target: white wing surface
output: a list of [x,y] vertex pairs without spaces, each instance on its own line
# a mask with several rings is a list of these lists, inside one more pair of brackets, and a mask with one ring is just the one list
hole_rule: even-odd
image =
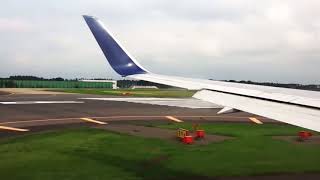
[[207,80],[170,76],[155,74],[148,71],[144,68],[131,56],[127,52],[107,30],[103,24],[96,18],[91,16],[83,16],[109,63],[117,73],[123,76],[135,79],[148,81],[172,86],[194,90],[199,90],[194,96],[194,98],[231,108],[255,114],[273,119],[306,128],[320,132],[320,92],[271,87],[255,85],[251,85]]

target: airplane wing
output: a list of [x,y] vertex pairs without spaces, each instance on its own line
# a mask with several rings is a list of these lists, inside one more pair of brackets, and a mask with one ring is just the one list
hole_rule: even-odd
[[198,91],[193,97],[197,99],[209,102],[223,106],[225,110],[234,109],[244,111],[273,119],[291,124],[320,132],[320,92],[281,88],[225,82],[180,77],[155,74],[145,69],[123,48],[106,28],[101,21],[95,17],[85,15],[84,18],[109,63],[116,72],[122,76],[140,80],[148,81]]

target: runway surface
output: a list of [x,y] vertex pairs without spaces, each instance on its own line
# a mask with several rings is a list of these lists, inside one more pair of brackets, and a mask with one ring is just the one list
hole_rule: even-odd
[[267,119],[243,112],[221,115],[215,114],[221,109],[211,109],[207,108],[199,109],[195,109],[145,104],[140,104],[128,102],[110,101],[102,101],[82,98],[113,98],[110,96],[88,95],[78,94],[49,93],[45,94],[41,93],[37,94],[35,93],[29,94],[17,93],[1,93],[0,98],[0,132],[22,132],[33,131],[33,129],[43,129],[36,126],[49,127],[65,127],[66,125],[83,124],[87,125],[90,124],[125,123],[129,123],[135,121],[161,121],[168,122],[172,121],[177,122],[191,121],[202,122],[235,122],[256,123],[260,121],[263,123],[276,122],[272,120]]

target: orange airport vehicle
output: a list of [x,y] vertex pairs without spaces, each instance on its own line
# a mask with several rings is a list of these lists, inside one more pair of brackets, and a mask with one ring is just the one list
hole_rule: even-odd
[[203,130],[196,130],[196,138],[204,138],[205,134],[205,131]]
[[189,130],[181,128],[180,127],[177,131],[177,137],[181,139],[183,143],[188,144],[192,144],[193,142],[193,137],[190,135]]
[[189,135],[189,130],[181,128],[179,128],[177,132],[177,137],[182,138],[180,139],[184,138],[184,137]]
[[188,135],[190,136],[185,136],[183,139],[183,143],[188,144],[192,144],[193,142],[193,136]]
[[307,131],[301,131],[298,133],[299,139],[300,141],[304,141],[309,139],[312,135],[312,133]]
[[196,134],[196,136],[194,137],[199,138],[204,138],[205,136],[205,131],[204,130],[199,128],[199,124],[195,123],[194,125],[193,123],[193,129]]
[[[180,127],[177,131],[177,137],[180,138],[183,143],[188,144],[192,144],[194,142],[194,138],[193,137],[190,133],[189,130],[181,128]],[[197,129],[198,127],[198,125],[194,126],[193,126],[195,134],[195,138],[200,139],[200,138],[204,138],[205,136],[205,131],[201,129]]]

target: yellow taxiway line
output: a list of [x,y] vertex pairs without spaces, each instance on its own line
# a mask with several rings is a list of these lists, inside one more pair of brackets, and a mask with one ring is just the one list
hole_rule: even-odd
[[[252,117],[244,116],[186,116],[180,115],[174,116],[176,117],[170,116],[162,116],[158,115],[150,116],[142,116],[136,115],[138,116],[110,116],[90,117],[86,118],[89,119],[91,118],[90,122],[92,120],[97,122],[97,121],[92,119],[109,119],[128,118],[159,118],[164,117],[171,120],[179,122],[183,122],[182,120],[175,118],[175,117],[186,118],[195,118],[199,117],[208,118],[221,118],[240,119],[247,119]],[[13,124],[26,123],[46,122],[55,121],[77,120],[81,119],[80,117],[79,117],[68,117],[64,118],[53,118],[45,119],[31,120],[11,121],[4,122],[0,122],[0,126],[3,125]],[[262,117],[258,119],[267,119]],[[106,122],[102,122],[98,121],[98,122],[103,123],[105,123]],[[82,119],[82,120],[86,121],[84,119]],[[175,120],[171,119],[174,118]]]
[[98,124],[102,124],[103,125],[108,124],[105,122],[99,121],[88,118],[80,118],[80,119],[85,121],[94,123]]
[[26,132],[30,130],[27,129],[16,128],[4,126],[0,126],[0,129],[9,130],[13,131]]
[[253,122],[257,124],[263,124],[263,122],[262,122],[256,118],[252,117],[248,118]]
[[[238,119],[246,119],[251,117],[245,116],[235,116],[217,115],[213,116],[213,115],[208,116],[204,116],[198,115],[200,116],[184,115],[174,115],[174,117],[189,118],[200,118],[198,117],[207,118],[221,118]],[[158,118],[165,117],[167,116],[155,115],[148,115],[144,116],[144,115],[129,116],[123,115],[125,116],[110,116],[104,117],[106,116],[96,117],[90,117],[93,118],[97,119],[102,118]],[[266,119],[268,118],[260,117],[260,119]],[[72,119],[76,119],[78,118],[74,118]]]
[[183,121],[172,116],[164,116],[168,119],[176,122],[183,122]]

